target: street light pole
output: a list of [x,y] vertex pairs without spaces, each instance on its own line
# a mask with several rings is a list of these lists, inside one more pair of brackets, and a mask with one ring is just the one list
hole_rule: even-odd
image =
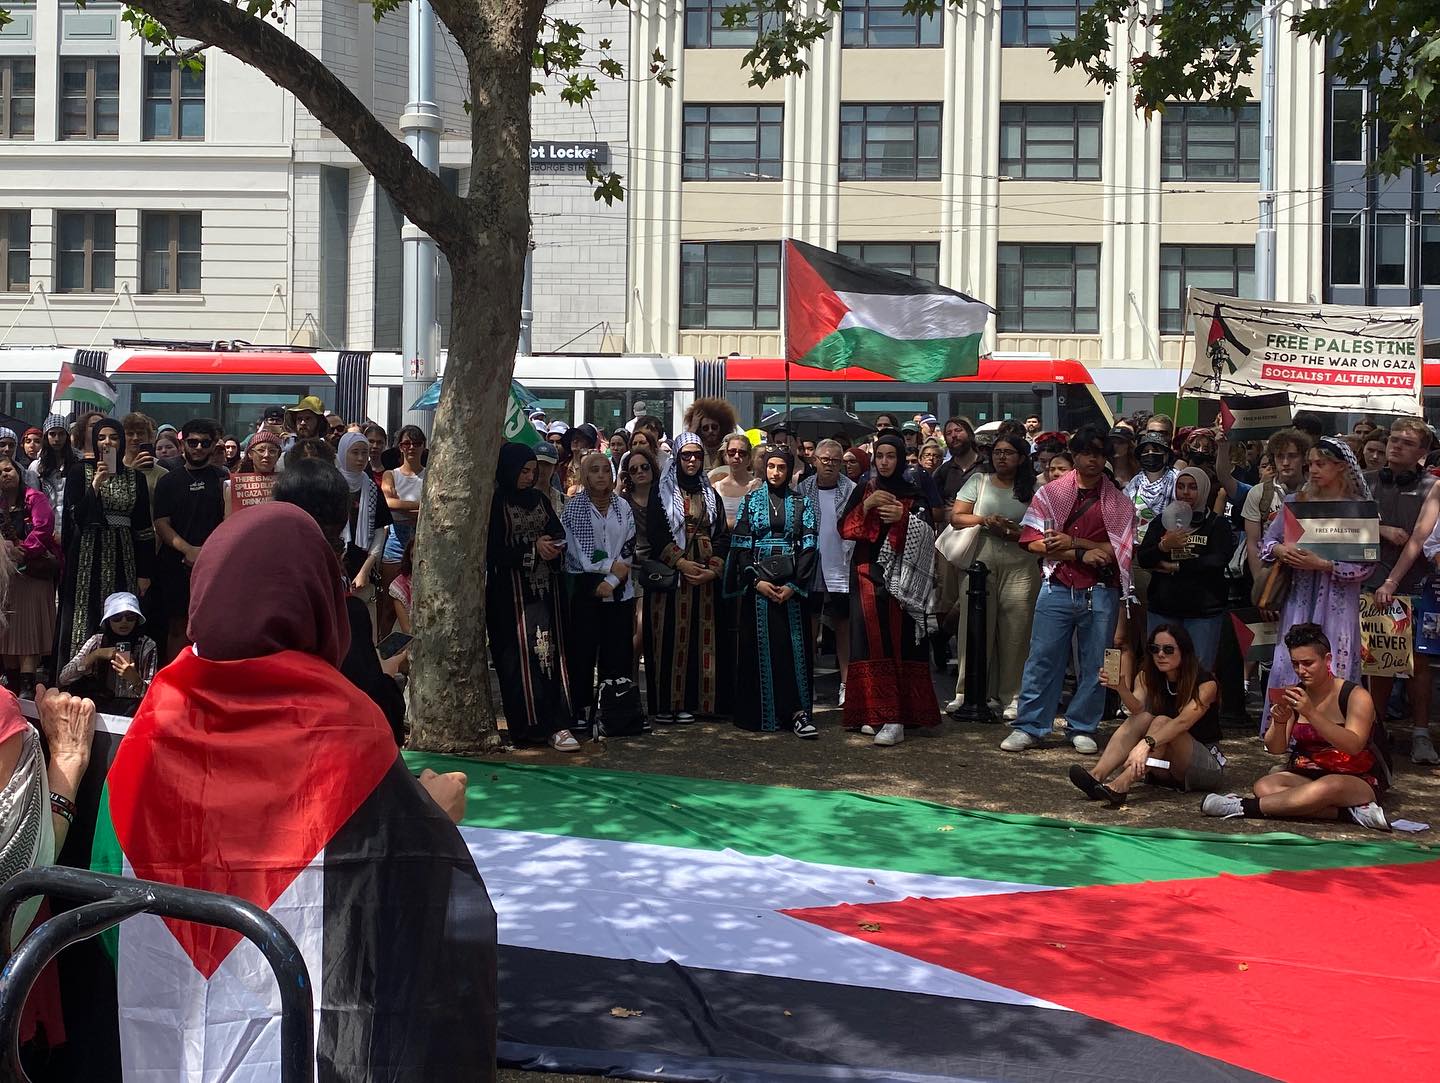
[[[407,220],[402,227],[403,270],[402,352],[403,365],[403,402],[405,423],[424,427],[428,433],[433,416],[430,411],[412,411],[409,406],[420,398],[435,379],[439,348],[436,318],[438,251],[434,239]],[[440,137],[444,123],[435,100],[435,18],[429,0],[409,0],[408,100],[398,125],[418,163],[438,174]]]
[[1258,300],[1276,300],[1276,272],[1277,238],[1275,222],[1276,187],[1275,180],[1275,134],[1277,107],[1277,65],[1279,22],[1279,0],[1264,0],[1262,31],[1261,64],[1262,70],[1260,110],[1259,211],[1255,247],[1255,285]]

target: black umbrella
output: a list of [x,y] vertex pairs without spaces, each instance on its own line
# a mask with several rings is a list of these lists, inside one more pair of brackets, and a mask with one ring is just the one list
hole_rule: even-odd
[[795,434],[798,438],[819,440],[842,434],[853,438],[868,435],[874,428],[854,414],[836,407],[814,405],[810,406],[797,406],[788,411],[770,414],[759,422],[758,427],[768,433],[781,428]]

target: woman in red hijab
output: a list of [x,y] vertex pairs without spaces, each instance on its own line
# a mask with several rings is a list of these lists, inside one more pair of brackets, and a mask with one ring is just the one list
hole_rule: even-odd
[[[316,1056],[321,1073],[348,1079],[492,1079],[495,1053],[496,924],[485,888],[460,833],[406,768],[380,709],[336,668],[350,643],[343,573],[318,524],[297,506],[271,502],[236,512],[208,539],[194,568],[188,627],[194,645],[158,674],[120,747],[107,780],[109,815],[98,829],[93,864],[98,869],[239,896],[269,911],[294,935],[308,966],[317,1011]],[[127,1079],[143,1063],[149,1079],[180,1079],[187,1063],[223,1063],[258,1077],[277,1061],[278,1007],[269,970],[234,933],[188,923],[138,919],[120,926],[117,956],[120,1044]],[[283,541],[285,560],[273,560],[273,544],[256,545],[256,538]]]

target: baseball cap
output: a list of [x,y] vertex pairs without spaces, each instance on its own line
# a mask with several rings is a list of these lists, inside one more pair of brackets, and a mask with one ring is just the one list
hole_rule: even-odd
[[904,423],[901,428],[901,432],[918,433],[921,431],[920,424],[912,420]]
[[533,449],[535,456],[538,461],[545,461],[554,464],[558,463],[558,452],[554,445],[547,442],[542,442]]
[[262,418],[266,422],[283,422],[285,412],[283,407],[277,406],[267,407]]
[[1170,443],[1162,432],[1144,432],[1139,438],[1136,451],[1142,451],[1148,447],[1156,447],[1168,453],[1170,452]]

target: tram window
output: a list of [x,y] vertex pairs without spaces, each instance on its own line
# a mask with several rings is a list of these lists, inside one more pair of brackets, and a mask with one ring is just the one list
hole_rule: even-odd
[[51,397],[52,385],[48,383],[11,382],[6,385],[6,407],[4,412],[37,426],[41,424],[48,413]]
[[995,420],[992,394],[972,394],[951,393],[949,404],[949,415],[968,419],[973,425],[978,426]]
[[218,418],[218,390],[191,390],[146,388],[135,391],[133,401],[135,410],[146,414],[156,421],[157,425],[168,423],[182,427],[187,420],[204,417]]
[[847,397],[848,403],[847,408],[867,422],[873,422],[878,414],[896,414],[896,420],[902,425],[916,414],[924,415],[934,412],[935,407],[933,398],[915,396],[890,398],[873,395],[853,395]]
[[1108,406],[1100,397],[1096,388],[1087,384],[1057,385],[1056,392],[1059,428],[1070,433],[1087,423],[1109,429],[1113,422]]
[[[837,395],[808,395],[792,394],[790,401],[791,407],[810,406],[843,407],[842,397]],[[761,403],[756,419],[762,419],[776,413],[786,412],[786,402],[782,391],[779,395],[770,395]]]
[[574,402],[573,393],[559,396],[537,396],[535,406],[545,411],[548,422],[560,421],[573,426]]
[[219,419],[223,430],[226,434],[241,438],[256,431],[258,423],[267,407],[293,405],[301,396],[302,388],[276,387],[249,387],[245,390],[222,390],[223,406]]
[[1040,403],[1034,392],[1028,389],[1023,392],[1000,392],[997,396],[998,403],[996,420],[1013,419],[1022,421],[1026,416],[1040,412]]

